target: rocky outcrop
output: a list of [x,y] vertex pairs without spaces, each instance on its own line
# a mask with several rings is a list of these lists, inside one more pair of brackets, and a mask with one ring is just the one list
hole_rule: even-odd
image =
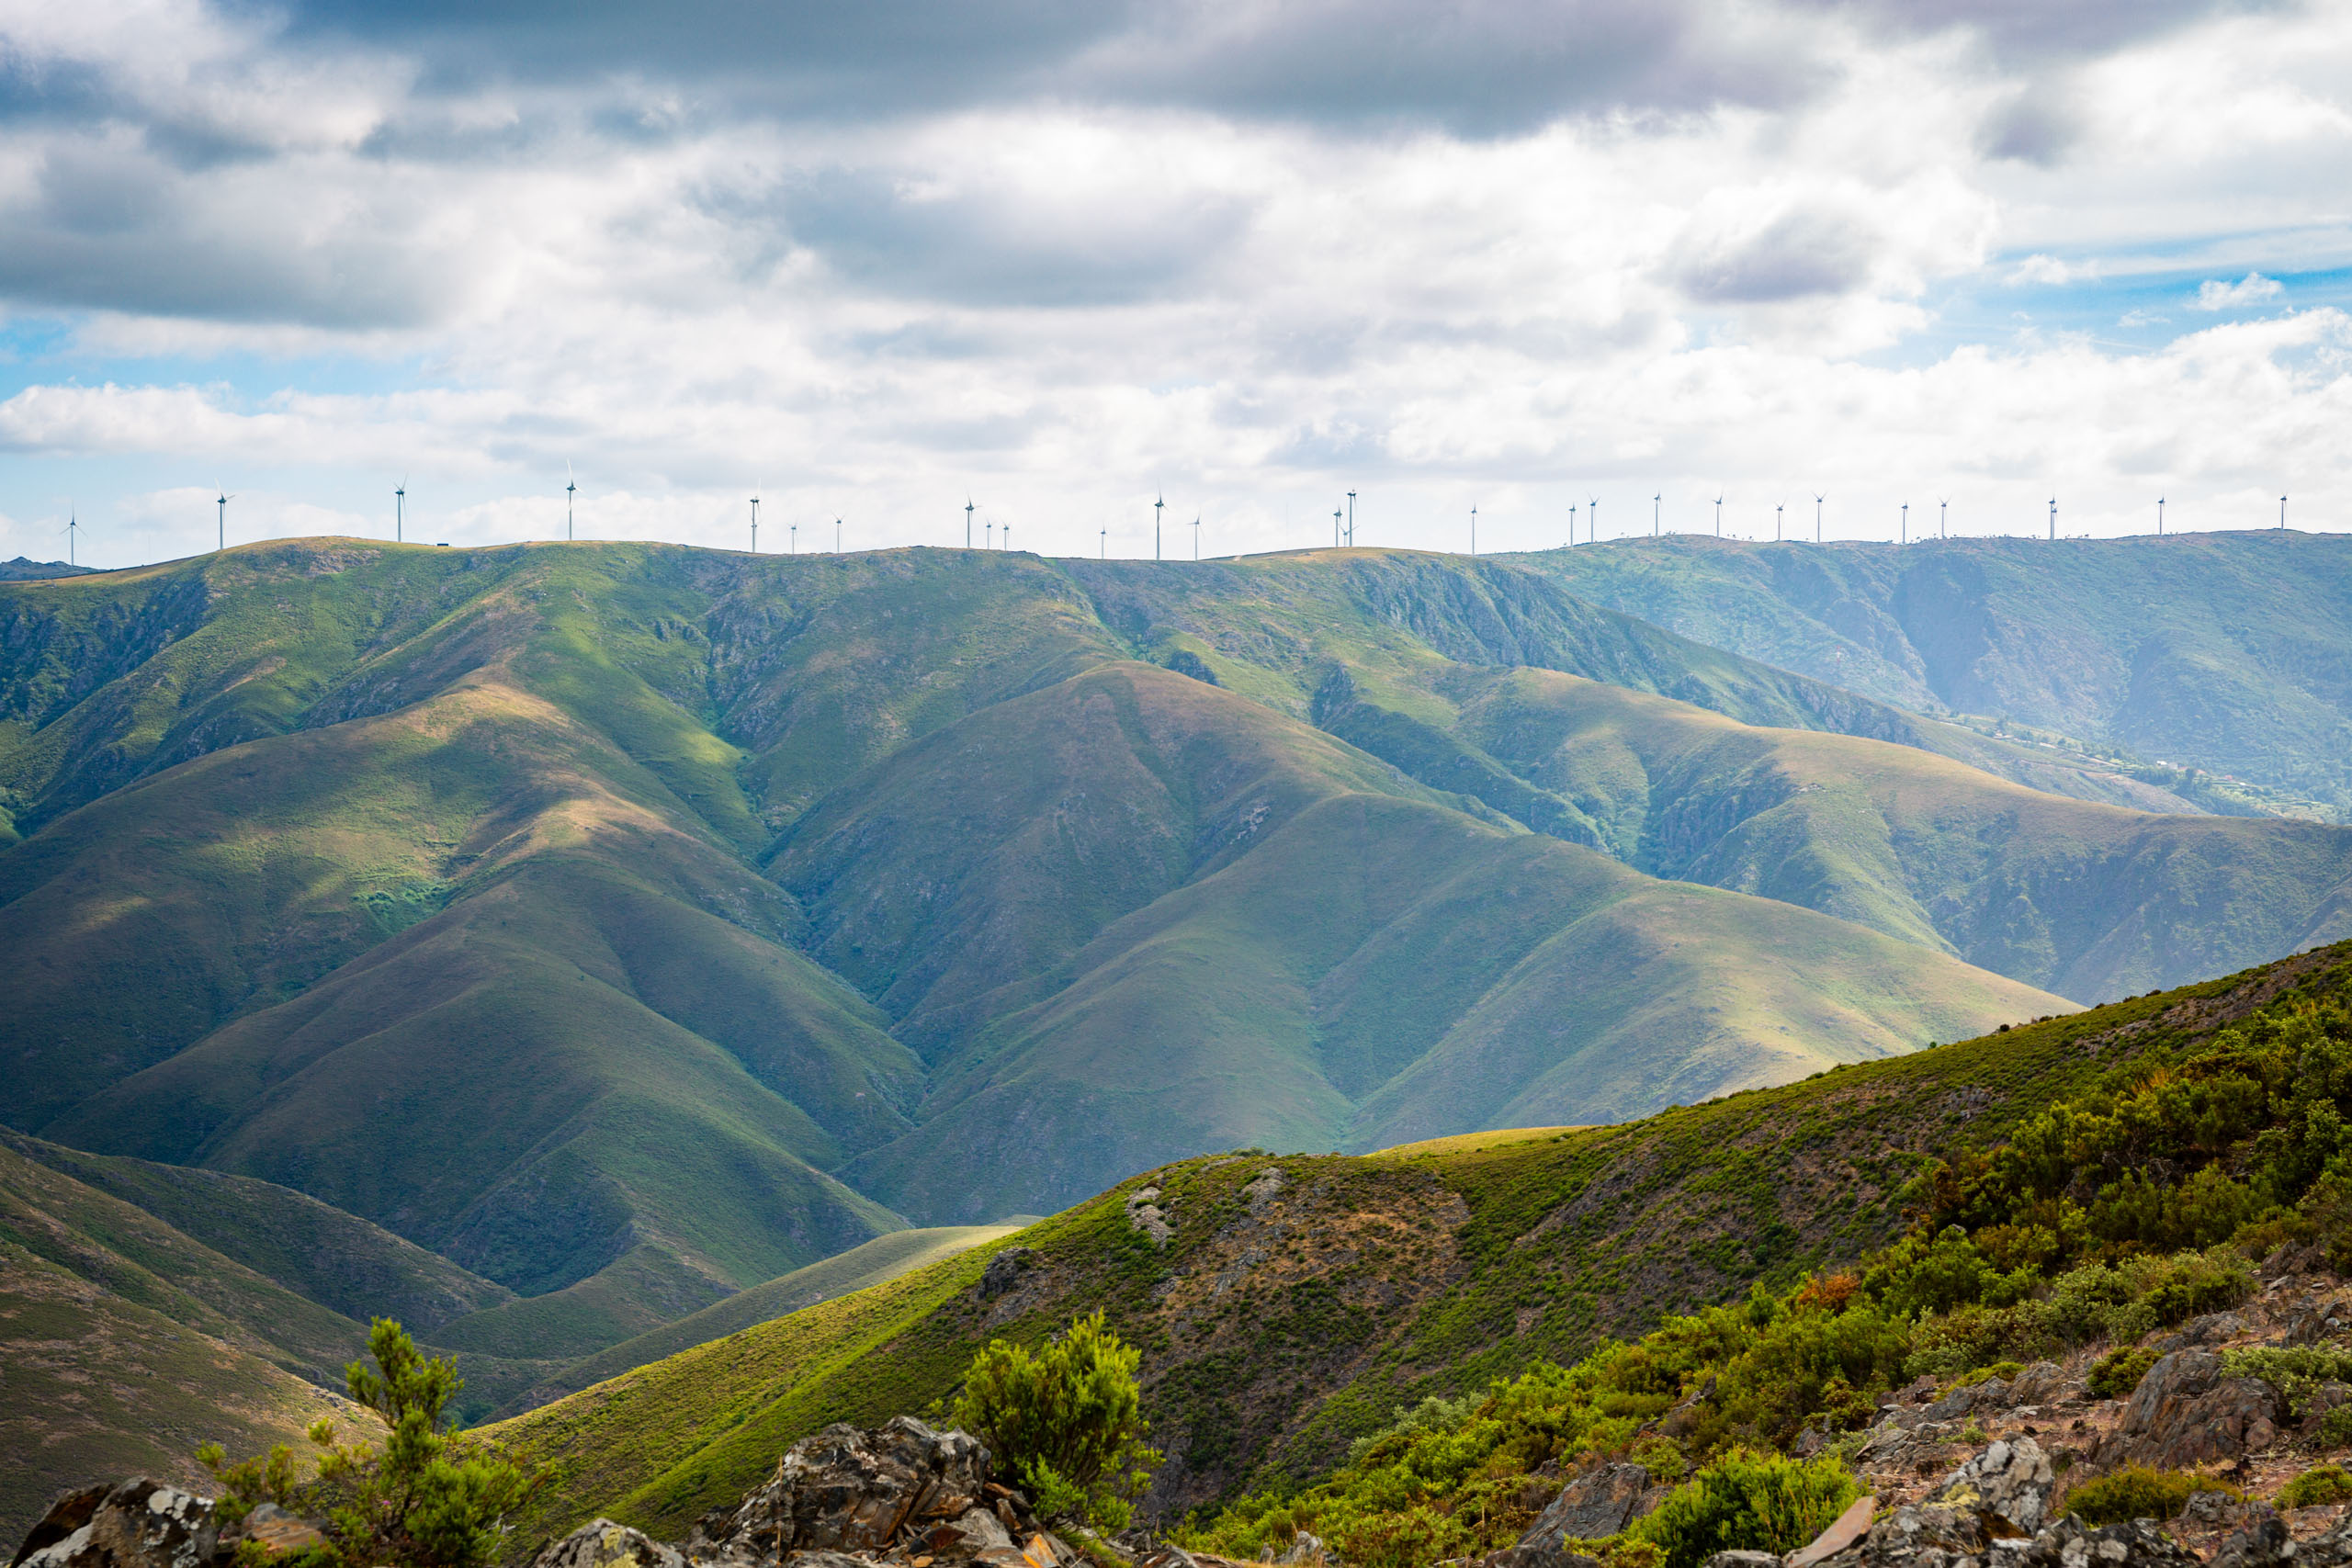
[[2051,1461],[2032,1437],[1995,1442],[1960,1466],[1928,1499],[1930,1505],[1955,1509],[1972,1509],[1988,1517],[1985,1527],[1995,1538],[2014,1534],[2031,1535],[2040,1529],[2048,1518],[2056,1477]]
[[686,1568],[685,1557],[676,1549],[652,1540],[640,1531],[600,1517],[545,1549],[535,1562],[535,1568]]
[[2267,1447],[2276,1438],[2278,1423],[2283,1417],[2277,1391],[2259,1379],[2223,1377],[2222,1357],[2210,1351],[2185,1348],[2164,1356],[2143,1376],[2110,1438],[2100,1447],[2099,1461],[2103,1466],[2135,1461],[2166,1469],[2181,1469],[2217,1460],[2232,1460]]
[[1567,1483],[1518,1542],[1521,1547],[1557,1547],[1562,1540],[1599,1540],[1617,1534],[1649,1509],[1652,1479],[1646,1468],[1635,1463],[1613,1463],[1582,1473]]
[[[989,1485],[989,1454],[979,1441],[960,1431],[939,1433],[913,1417],[899,1416],[870,1431],[839,1423],[793,1445],[781,1459],[775,1476],[732,1507],[715,1510],[697,1523],[684,1551],[695,1559],[776,1562],[800,1551],[879,1551],[924,1530],[954,1536],[953,1546],[970,1557],[1011,1546],[1012,1509],[1001,1519],[992,1506],[1010,1493]],[[937,1549],[953,1549],[944,1539]]]
[[11,1563],[11,1568],[203,1568],[212,1561],[219,1544],[220,1530],[212,1501],[154,1480],[137,1478],[118,1483],[85,1488],[61,1496],[28,1533]]

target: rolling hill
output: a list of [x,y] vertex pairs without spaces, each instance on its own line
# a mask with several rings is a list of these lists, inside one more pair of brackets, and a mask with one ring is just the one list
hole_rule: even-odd
[[2192,765],[2312,798],[2343,820],[2352,796],[2352,537],[2270,530],[2096,540],[1957,538],[1915,544],[1762,545],[1690,536],[1624,540],[1510,558],[1581,596],[1702,641],[1920,712],[1983,715],[2127,750],[2144,762]]
[[24,839],[0,853],[0,946],[18,981],[0,1027],[0,1100],[13,1126],[82,1150],[234,1173],[300,1190],[516,1293],[435,1327],[503,1391],[897,1228],[1055,1209],[1148,1166],[1214,1147],[1357,1148],[1488,1125],[1617,1119],[1963,1035],[2132,987],[2274,957],[2338,929],[2345,829],[2184,816],[2185,802],[1685,639],[1577,599],[1524,565],[1370,550],[1167,566],[935,550],[784,558],[628,544],[445,550],[334,540],[280,542],[132,571],[0,586],[0,801]]
[[[1642,1333],[1666,1314],[1743,1297],[1758,1280],[1777,1290],[1883,1245],[1904,1225],[1905,1186],[1931,1157],[1986,1147],[2051,1102],[2254,1015],[2343,1003],[2352,984],[2352,942],[2228,978],[1607,1127],[1535,1129],[1417,1144],[1362,1156],[1227,1153],[1159,1168],[1001,1241],[622,1374],[487,1430],[553,1476],[546,1505],[528,1532],[542,1538],[599,1513],[672,1537],[709,1506],[745,1492],[791,1440],[836,1419],[871,1425],[947,1396],[978,1348],[994,1337],[1034,1344],[1093,1309],[1141,1349],[1146,1407],[1166,1457],[1146,1509],[1163,1517],[1244,1488],[1293,1484],[1344,1459],[1349,1444],[1428,1395],[1454,1396],[1544,1359],[1571,1361],[1602,1336]],[[984,1269],[1008,1258],[1010,1289],[982,1290]],[[1136,1212],[1148,1201],[1171,1231],[1158,1242]]]

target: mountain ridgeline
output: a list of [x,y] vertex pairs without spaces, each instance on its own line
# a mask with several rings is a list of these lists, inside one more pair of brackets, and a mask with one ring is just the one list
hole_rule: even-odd
[[297,1190],[456,1266],[474,1303],[427,1336],[496,1361],[511,1388],[913,1223],[960,1226],[1060,1207],[1161,1162],[1236,1145],[1338,1151],[1496,1127],[1612,1122],[2233,969],[2352,932],[2352,829],[2203,814],[2161,784],[1985,735],[1690,640],[1576,597],[1544,563],[1358,550],[1186,564],[1081,562],[963,550],[775,558],[651,545],[557,545],[459,551],[308,539],[135,570],[0,585],[0,945],[13,985],[0,1029],[0,1101],[17,1132],[147,1169],[184,1166]]

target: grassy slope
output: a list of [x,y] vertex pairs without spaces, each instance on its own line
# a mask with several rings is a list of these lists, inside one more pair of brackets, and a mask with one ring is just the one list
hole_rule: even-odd
[[1405,692],[1359,695],[1327,722],[1438,785],[1482,766],[1521,795],[1473,781],[1485,798],[1525,820],[1564,817],[1628,863],[1658,876],[1729,887],[1804,905],[2086,1001],[2176,984],[2345,934],[2352,916],[2352,829],[2309,823],[2139,813],[2035,792],[1916,749],[1827,733],[1749,727],[1697,708],[1544,671],[1495,672],[1452,668]]
[[290,1189],[224,1172],[86,1153],[13,1134],[0,1133],[0,1145],[143,1211],[174,1229],[320,1305],[362,1323],[378,1314],[395,1317],[416,1332],[512,1299],[512,1292],[379,1227]]
[[1011,1224],[909,1228],[889,1233],[835,1256],[736,1293],[711,1306],[565,1366],[528,1392],[523,1407],[536,1406],[639,1367],[816,1304],[873,1287],[980,1245],[1002,1239],[1022,1227]]
[[[949,1009],[988,1025],[934,1053],[932,1093],[918,1128],[850,1163],[848,1179],[904,1211],[941,1220],[979,1220],[1035,1199],[1057,1207],[1132,1170],[1201,1148],[1251,1144],[1305,1149],[1486,1122],[1627,1115],[2054,1009],[2059,999],[1781,904],[1655,883],[1586,851],[1469,818],[1309,727],[1192,679],[1133,663],[1099,671],[992,709],[903,752],[797,827],[775,874],[808,901],[814,950],[878,993],[919,1032]],[[1378,1090],[1384,1108],[1362,1121],[1359,1107]],[[1414,1090],[1381,1090],[1400,1071]]]
[[[1192,1505],[1281,1473],[1313,1473],[1401,1403],[1480,1385],[1541,1357],[1571,1358],[1602,1335],[1639,1330],[1666,1312],[1736,1296],[1756,1278],[1780,1282],[1882,1244],[1900,1224],[1898,1192],[1928,1150],[1996,1141],[2016,1120],[2154,1043],[2205,1032],[2298,985],[2340,989],[2352,980],[2352,944],[2229,978],[1616,1125],[1414,1145],[1370,1156],[1203,1157],[1151,1172],[1007,1239],[1037,1253],[1013,1292],[984,1303],[974,1288],[994,1245],[641,1368],[493,1428],[500,1438],[554,1468],[556,1485],[534,1529],[554,1531],[599,1511],[668,1533],[752,1484],[784,1443],[832,1419],[874,1422],[945,1396],[974,1348],[992,1334],[1031,1340],[1097,1305],[1143,1349],[1148,1409],[1170,1458],[1154,1492],[1161,1509]],[[1163,1252],[1125,1221],[1125,1198],[1149,1184],[1177,1230]],[[1272,1201],[1243,1191],[1270,1168],[1285,1181]]]
[[2086,541],[1958,539],[1904,549],[1889,545],[1751,545],[1693,537],[1627,541],[1511,558],[1582,595],[1706,642],[1916,708],[1997,716],[2129,749],[2145,759],[2197,763],[2352,808],[2352,542],[2342,536],[2262,531]]

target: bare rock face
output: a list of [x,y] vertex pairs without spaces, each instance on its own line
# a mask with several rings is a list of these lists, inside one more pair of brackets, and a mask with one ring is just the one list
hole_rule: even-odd
[[1525,1547],[1557,1547],[1563,1539],[1597,1540],[1615,1535],[1647,1510],[1645,1500],[1652,1485],[1650,1473],[1642,1464],[1614,1462],[1577,1476],[1567,1483],[1518,1543]]
[[2019,1568],[2201,1568],[2198,1556],[2176,1541],[2153,1520],[2142,1519],[2096,1529],[2086,1528],[2077,1518],[2068,1515],[2026,1543],[2013,1556]]
[[2277,1392],[2260,1379],[2222,1377],[2221,1357],[2206,1350],[2184,1349],[2164,1356],[2144,1373],[2100,1459],[2103,1464],[2137,1461],[2168,1469],[2182,1469],[2215,1460],[2233,1460],[2268,1446],[2276,1438],[2280,1412]]
[[901,1532],[933,1521],[944,1524],[986,1509],[989,1457],[985,1447],[964,1432],[938,1433],[913,1417],[899,1416],[870,1431],[838,1423],[786,1450],[776,1476],[746,1496],[738,1506],[715,1510],[697,1524],[685,1550],[690,1557],[775,1562],[797,1551],[868,1551],[885,1550]]
[[10,1568],[202,1568],[213,1558],[220,1533],[212,1502],[164,1483],[140,1477],[108,1486],[87,1487],[62,1496],[27,1536]]
[[534,1562],[531,1568],[686,1568],[684,1557],[675,1549],[657,1541],[632,1528],[599,1517],[544,1549]]
[[1005,1249],[989,1258],[978,1291],[982,1301],[991,1300],[1011,1291],[1018,1284],[1023,1275],[1035,1261],[1038,1256],[1035,1248],[1023,1247]]
[[2041,1528],[2049,1515],[2056,1478],[2051,1462],[2032,1437],[2021,1437],[2010,1441],[1995,1441],[1950,1475],[1927,1501],[1948,1509],[1973,1508],[1988,1514],[2020,1534],[2030,1536]]

